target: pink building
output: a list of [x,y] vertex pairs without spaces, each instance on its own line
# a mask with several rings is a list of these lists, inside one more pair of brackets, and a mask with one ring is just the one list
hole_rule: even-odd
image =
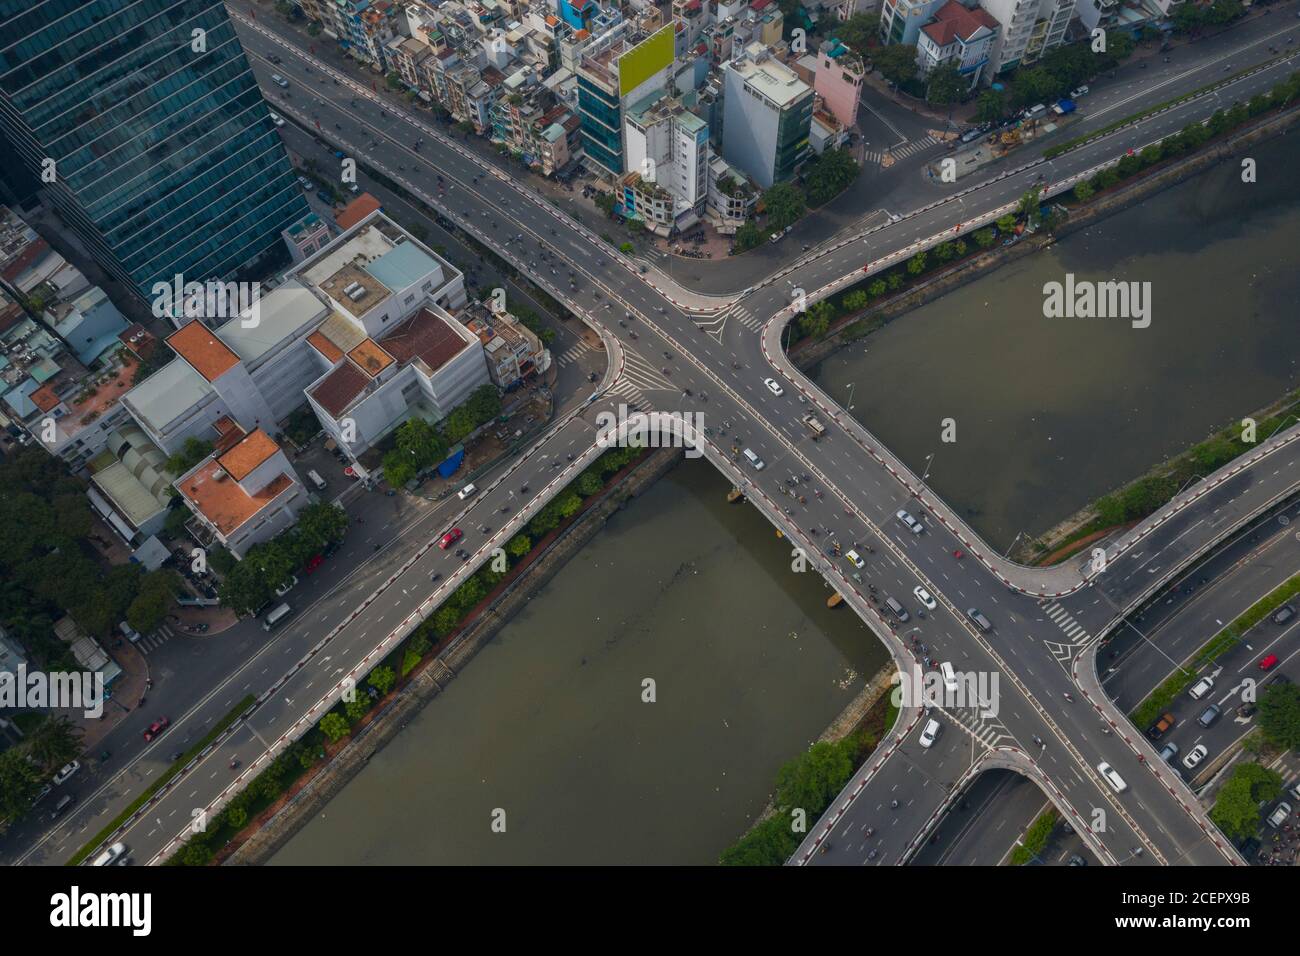
[[855,126],[865,69],[863,59],[837,39],[831,39],[822,43],[819,50],[813,89],[823,98],[826,106],[840,123],[849,129]]

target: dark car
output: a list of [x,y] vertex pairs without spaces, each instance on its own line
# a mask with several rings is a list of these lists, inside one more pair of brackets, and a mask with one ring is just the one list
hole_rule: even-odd
[[1274,614],[1272,619],[1275,624],[1282,625],[1290,621],[1295,615],[1295,610],[1291,605],[1287,604],[1279,608]]
[[334,200],[331,194],[322,189],[317,191],[316,195],[320,200],[328,205],[333,205]]
[[143,736],[144,742],[150,742],[162,733],[170,724],[169,717],[163,716],[152,723],[148,729],[144,732]]

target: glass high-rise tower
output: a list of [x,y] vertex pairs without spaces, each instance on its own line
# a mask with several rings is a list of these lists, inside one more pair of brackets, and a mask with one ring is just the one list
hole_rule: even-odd
[[105,269],[149,299],[157,281],[225,279],[281,245],[280,231],[310,211],[221,0],[0,0],[0,126],[22,163],[39,179],[45,171],[48,196]]

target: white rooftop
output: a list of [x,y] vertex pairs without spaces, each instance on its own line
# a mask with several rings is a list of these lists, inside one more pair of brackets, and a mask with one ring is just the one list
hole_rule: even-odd
[[329,310],[321,300],[295,278],[288,281],[260,299],[256,325],[246,325],[248,318],[247,314],[226,323],[217,330],[218,337],[246,363],[255,364],[256,360],[280,344],[293,338],[306,326],[316,324],[326,316]]
[[168,424],[186,412],[212,392],[211,386],[188,362],[178,357],[126,393],[122,400],[128,404],[158,432],[165,431]]

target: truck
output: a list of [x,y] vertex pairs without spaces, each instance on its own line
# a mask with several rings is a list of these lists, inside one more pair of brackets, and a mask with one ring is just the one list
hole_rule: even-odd
[[1076,110],[1076,105],[1071,99],[1063,98],[1054,105],[1052,109],[1055,114],[1062,116],[1072,113]]
[[808,429],[813,439],[816,440],[823,436],[825,432],[825,428],[821,422],[813,415],[811,413],[803,415],[801,420]]
[[1176,722],[1175,719],[1171,713],[1166,712],[1159,717],[1157,721],[1148,728],[1147,733],[1148,737],[1153,740],[1158,740],[1174,726]]

